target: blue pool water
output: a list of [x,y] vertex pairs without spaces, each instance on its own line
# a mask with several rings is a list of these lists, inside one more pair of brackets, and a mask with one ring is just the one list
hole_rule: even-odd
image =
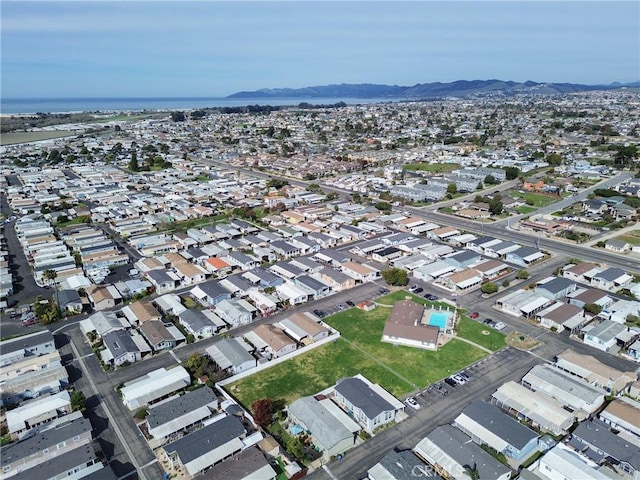
[[297,435],[303,432],[304,431],[302,427],[296,424],[290,427],[289,430],[292,435]]
[[449,312],[433,311],[430,315],[428,324],[432,326],[437,326],[441,330],[446,330],[447,321],[449,316]]

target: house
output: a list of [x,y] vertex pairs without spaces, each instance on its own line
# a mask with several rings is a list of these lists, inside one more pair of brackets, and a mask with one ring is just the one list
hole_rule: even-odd
[[604,249],[618,253],[625,253],[631,249],[631,245],[624,241],[614,239],[610,239],[605,241]]
[[13,338],[6,340],[0,341],[0,367],[1,367],[39,356],[49,354],[56,351],[53,334],[47,329],[42,331],[33,333]]
[[246,308],[243,304],[235,300],[224,300],[216,304],[215,313],[228,324],[232,326],[242,325],[251,323],[253,315],[251,311]]
[[419,304],[411,300],[405,299],[395,303],[385,324],[382,337],[383,342],[413,347],[430,350],[437,350],[439,333],[439,327],[428,325],[424,322],[425,309],[424,305]]
[[287,259],[300,255],[301,251],[299,247],[293,244],[283,240],[277,240],[270,243],[270,248],[275,252],[281,257]]
[[182,312],[186,310],[186,307],[183,305],[179,296],[175,294],[164,294],[164,295],[157,297],[154,301],[155,306],[166,315],[177,315]]
[[371,253],[371,258],[378,262],[384,263],[388,263],[403,256],[403,251],[397,247],[389,246]]
[[219,281],[219,284],[233,296],[244,296],[248,290],[255,286],[240,274],[234,274],[223,279]]
[[217,396],[211,388],[204,386],[195,390],[187,392],[166,402],[163,402],[148,409],[145,419],[149,435],[158,441],[163,443],[180,433],[186,434],[202,425],[204,421],[210,418],[216,413],[218,406]]
[[149,321],[158,321],[162,319],[162,315],[153,305],[150,301],[136,301],[122,308],[121,311],[127,319],[131,325],[140,325]]
[[609,392],[621,392],[625,390],[627,386],[637,380],[637,375],[632,372],[624,372],[611,367],[603,363],[592,356],[580,354],[571,349],[567,349],[556,356],[556,366],[578,377],[583,379],[588,383]]
[[24,437],[29,430],[39,431],[38,427],[48,423],[60,417],[71,413],[71,406],[70,395],[68,391],[64,390],[55,394],[42,397],[25,402],[20,406],[6,412],[6,421],[9,435],[14,440]]
[[203,310],[188,309],[178,314],[178,320],[188,333],[193,335],[197,338],[209,338],[219,331],[219,326],[214,323],[210,317],[205,314]]
[[482,261],[474,265],[473,269],[478,272],[482,275],[483,279],[490,280],[494,280],[503,276],[507,274],[511,271],[510,267],[506,264],[500,261],[495,259]]
[[517,250],[507,253],[505,257],[505,261],[518,265],[522,267],[526,267],[530,266],[536,262],[542,260],[546,255],[536,248],[532,247],[522,247]]
[[604,321],[585,332],[584,339],[584,343],[593,347],[604,351],[608,351],[617,344],[618,337],[623,333],[628,332],[628,328],[623,324],[610,320],[604,320]]
[[208,470],[199,478],[202,480],[216,480],[220,479],[231,480],[276,480],[277,474],[263,453],[257,447],[252,447],[243,451],[227,460],[217,464]]
[[276,358],[281,357],[296,350],[297,346],[295,341],[285,334],[284,331],[274,325],[268,324],[263,324],[258,326],[244,335],[245,339],[252,344],[261,355],[271,358]]
[[593,480],[611,480],[612,476],[596,466],[585,457],[571,450],[561,443],[551,449],[540,459],[538,463],[533,465],[523,472],[533,471],[527,478],[533,478],[543,480],[568,479]]
[[264,268],[259,267],[244,273],[241,275],[250,282],[263,288],[273,288],[283,284],[285,281],[283,278]]
[[323,458],[328,459],[343,453],[355,446],[360,426],[334,404],[331,400],[321,396],[315,397],[301,397],[289,405],[287,409],[291,423],[299,426],[310,435],[314,444],[323,452]]
[[285,279],[291,279],[301,275],[305,272],[302,269],[295,265],[290,262],[280,261],[269,267],[269,270],[275,274]]
[[590,414],[593,414],[604,402],[604,392],[600,389],[590,385],[585,381],[562,370],[553,366],[546,364],[541,364],[533,367],[522,379],[522,385],[534,391],[542,392],[560,402],[564,407],[568,407],[569,411],[581,411],[585,417]]
[[176,366],[169,369],[161,368],[152,371],[141,377],[126,383],[120,390],[120,392],[124,405],[132,411],[158,401],[186,388],[191,384],[191,379],[189,373],[181,366]]
[[246,271],[250,270],[256,267],[260,263],[257,259],[252,256],[241,253],[239,252],[233,251],[229,252],[227,256],[222,258],[230,265],[234,265],[240,268],[241,270]]
[[178,275],[165,269],[155,269],[157,270],[152,270],[146,273],[147,278],[155,288],[156,292],[159,294],[163,294],[174,290],[180,279]]
[[373,281],[380,277],[380,271],[377,269],[371,266],[350,261],[341,264],[341,271],[347,275],[350,276],[358,281],[363,282]]
[[439,260],[423,266],[416,268],[413,272],[413,276],[418,279],[423,281],[428,282],[441,277],[448,273],[453,272],[457,269],[455,267],[447,263],[443,260]]
[[93,285],[86,288],[86,293],[92,308],[97,311],[104,310],[115,307],[115,305],[122,300],[121,294],[111,285]]
[[151,348],[137,332],[131,333],[126,330],[116,330],[102,335],[102,338],[105,349],[100,351],[101,360],[107,365],[116,366],[133,363],[141,360],[143,355],[151,351]]
[[576,284],[566,278],[560,277],[549,277],[539,282],[538,282],[534,291],[538,294],[551,300],[558,300],[565,297],[569,294],[576,290]]
[[232,266],[225,261],[221,258],[215,257],[210,257],[205,260],[203,265],[206,270],[210,273],[214,274],[220,277],[224,276],[228,274],[232,271]]
[[293,305],[299,304],[307,302],[311,293],[307,290],[292,283],[288,282],[283,284],[276,287],[276,294],[282,301],[287,303]]
[[590,279],[601,270],[595,263],[581,262],[582,263],[568,265],[562,268],[562,275],[566,278],[575,282],[586,283],[590,283]]
[[151,320],[142,324],[139,328],[141,334],[150,346],[154,352],[175,348],[180,342],[185,341],[185,336],[174,326],[170,324],[166,325],[161,321],[157,320]]
[[629,478],[636,480],[640,479],[640,447],[632,442],[611,432],[608,428],[595,421],[588,420],[580,423],[577,428],[573,431],[568,444],[577,451],[582,453],[590,460],[601,466],[606,465],[614,465],[616,469],[622,472]]
[[447,478],[463,479],[469,477],[465,469],[471,466],[475,466],[481,480],[508,480],[511,476],[511,470],[486,452],[468,436],[460,430],[448,425],[438,427],[416,445],[413,450],[417,456],[443,474]]
[[270,294],[265,293],[261,291],[256,288],[251,288],[246,292],[248,297],[253,303],[263,316],[267,316],[277,311],[278,305],[278,301],[276,297]]
[[230,338],[224,338],[206,349],[206,352],[221,370],[229,371],[233,375],[241,373],[257,366],[257,359],[249,353],[254,349],[242,339],[235,337]]
[[220,281],[215,280],[211,280],[194,287],[189,293],[205,305],[210,306],[215,306],[224,300],[228,300],[231,298],[231,294],[222,285]]
[[613,299],[607,295],[604,291],[592,288],[576,288],[576,290],[568,294],[568,302],[583,309],[585,305],[594,304],[600,306],[603,310],[613,304]]
[[623,288],[627,288],[633,279],[633,277],[620,268],[611,267],[597,273],[591,278],[591,286],[613,292]]
[[315,300],[325,297],[331,293],[331,287],[325,283],[315,278],[308,275],[301,275],[291,280],[293,284],[306,290],[309,291],[311,298]]
[[66,289],[58,291],[57,295],[57,299],[59,307],[62,311],[67,313],[74,314],[78,314],[82,312],[83,306],[82,299],[76,290],[70,289]]
[[[3,478],[8,478],[23,472],[27,472],[31,469],[46,462],[55,457],[63,455],[77,448],[84,447],[91,444],[92,438],[92,427],[89,420],[79,415],[69,414],[56,421],[51,422],[52,427],[44,430],[19,442],[3,446],[0,461]],[[34,473],[32,479],[37,477]]]
[[622,396],[611,401],[603,411],[599,415],[599,420],[610,426],[613,429],[624,432],[629,435],[635,436],[635,438],[640,438],[640,402],[625,396]]
[[308,343],[316,342],[328,337],[330,333],[329,329],[322,324],[314,320],[310,314],[299,312],[295,312],[277,323],[288,336],[299,342]]
[[459,270],[463,269],[480,262],[482,259],[482,257],[474,252],[467,250],[456,252],[443,258],[446,263],[454,267]]
[[575,419],[574,414],[563,408],[562,403],[539,391],[532,391],[515,382],[510,381],[500,386],[491,396],[491,403],[505,410],[514,412],[517,419],[531,422],[532,426],[550,432],[555,435],[565,434],[573,424]]
[[372,383],[361,375],[340,380],[334,388],[334,400],[356,420],[370,434],[379,427],[395,421],[396,413],[404,410],[404,405],[380,386]]
[[86,336],[91,332],[95,332],[97,336],[102,337],[108,333],[118,330],[126,330],[131,328],[131,325],[125,317],[119,317],[113,312],[98,312],[81,321],[80,322],[80,329]]
[[336,250],[328,249],[322,249],[312,256],[312,258],[316,259],[323,264],[332,266],[335,268],[339,268],[346,262],[352,261],[352,257],[344,252]]
[[209,468],[221,462],[238,454],[248,446],[243,441],[247,432],[240,420],[234,416],[220,416],[223,418],[216,419],[205,427],[195,430],[179,439],[163,446],[164,453],[172,468],[182,467],[190,477],[203,473]]
[[319,271],[317,274],[320,279],[336,291],[347,290],[356,286],[356,279],[340,271],[334,269],[330,267],[324,266]]
[[503,412],[497,407],[480,400],[476,400],[464,408],[453,424],[472,439],[476,444],[481,445],[485,444],[519,464],[537,451],[539,435],[534,431]]
[[69,375],[66,369],[62,364],[60,354],[55,350],[47,354],[35,356],[29,356],[0,367],[0,406],[17,405],[22,401],[28,399],[59,392],[69,385]]
[[565,329],[572,333],[576,333],[589,319],[585,317],[584,310],[577,306],[562,302],[556,302],[536,314],[536,318],[542,327],[557,331],[564,331]]
[[206,279],[207,271],[203,268],[197,265],[190,263],[185,263],[174,264],[174,269],[179,277],[182,285],[187,286],[202,282]]
[[410,450],[392,450],[383,457],[373,466],[367,472],[367,480],[412,480],[420,475],[437,480],[442,480],[440,476],[434,472],[418,457]]
[[476,290],[481,287],[484,278],[482,274],[473,268],[467,268],[458,272],[445,275],[438,278],[435,283],[439,284],[446,289],[461,294],[467,293]]
[[506,313],[516,316],[523,316],[530,319],[553,302],[533,291],[518,289],[496,300],[496,306]]

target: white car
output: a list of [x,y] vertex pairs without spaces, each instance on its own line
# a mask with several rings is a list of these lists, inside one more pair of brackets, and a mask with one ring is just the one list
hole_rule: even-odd
[[419,403],[412,397],[410,397],[405,400],[406,404],[417,410],[421,409]]
[[502,322],[498,322],[493,328],[499,331],[504,330],[502,329],[506,328],[506,324]]

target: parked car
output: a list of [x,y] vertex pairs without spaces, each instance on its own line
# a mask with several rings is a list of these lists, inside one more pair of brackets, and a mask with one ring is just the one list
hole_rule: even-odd
[[483,321],[483,323],[487,325],[492,326],[496,323],[495,322],[493,319],[489,318],[485,318]]
[[321,318],[323,318],[327,315],[326,314],[324,311],[316,309],[317,310],[313,310],[313,313],[317,316]]
[[340,303],[336,305],[336,308],[341,311],[346,309],[346,306],[345,305]]
[[24,319],[21,320],[22,327],[23,326],[27,326],[34,325],[39,323],[39,319],[34,315],[35,316],[28,317]]
[[419,404],[413,397],[410,397],[405,400],[406,404],[410,406],[416,410],[418,410],[421,408]]
[[454,381],[460,385],[464,385],[466,382],[466,381],[463,377],[458,374],[456,374],[451,377]]
[[429,294],[425,294],[424,297],[425,298],[431,301],[434,301],[438,299],[439,297],[436,295],[428,293]]
[[415,292],[412,292],[417,294],[422,292],[425,290],[421,287],[417,287],[414,291]]
[[477,319],[479,317],[479,313],[477,312],[473,312],[470,314],[470,318],[475,319]]
[[349,300],[350,301],[346,301],[346,305],[350,307],[355,307],[355,303],[354,302]]
[[386,288],[382,287],[378,290],[380,294],[385,294],[389,293],[389,290]]
[[465,372],[459,372],[458,375],[467,381],[471,380],[470,379],[470,376]]
[[506,328],[506,324],[502,322],[498,322],[492,327],[495,329],[499,331],[504,330],[502,329]]
[[457,382],[452,378],[450,377],[448,377],[444,379],[444,382],[448,385],[452,386],[453,387],[457,386]]

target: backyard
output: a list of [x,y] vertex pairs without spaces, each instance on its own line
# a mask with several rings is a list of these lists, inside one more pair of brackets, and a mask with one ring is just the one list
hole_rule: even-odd
[[[266,397],[288,404],[298,398],[316,393],[335,384],[338,379],[360,373],[372,381],[381,385],[397,397],[401,398],[414,391],[458,371],[485,356],[485,352],[461,340],[453,339],[437,351],[429,351],[381,342],[382,332],[391,308],[380,306],[368,312],[353,308],[324,319],[327,323],[342,333],[342,338],[332,343],[319,347],[285,362],[240,380],[228,386],[229,391],[245,406],[249,406],[254,400]],[[504,335],[492,330],[489,335],[483,335],[481,325],[463,317],[461,336],[492,350],[504,347]],[[377,301],[392,306],[395,301],[405,298],[409,294],[403,290],[381,298]],[[410,295],[417,303],[433,304],[420,297]],[[434,305],[448,306],[444,302]]]

